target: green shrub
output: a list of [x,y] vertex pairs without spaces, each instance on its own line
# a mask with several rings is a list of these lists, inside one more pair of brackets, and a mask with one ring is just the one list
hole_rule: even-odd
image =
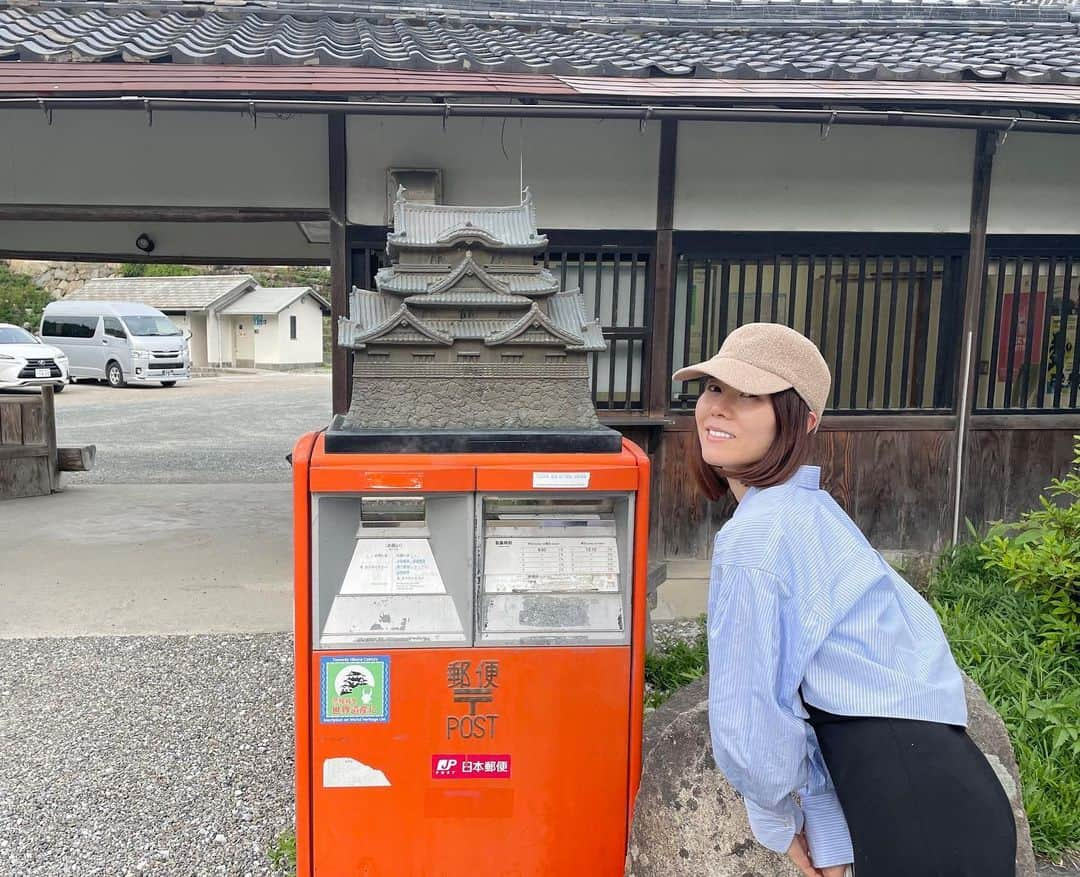
[[645,680],[646,686],[645,703],[647,707],[656,707],[669,698],[675,691],[705,674],[707,670],[707,635],[704,615],[699,618],[699,631],[691,642],[678,640],[645,655]]
[[1054,858],[1080,849],[1080,662],[1074,652],[1046,648],[1048,622],[1042,600],[1030,590],[1012,585],[1003,569],[984,560],[985,543],[977,542],[959,545],[942,555],[932,581],[930,594],[959,666],[977,682],[1004,721],[1016,753],[1035,851]]
[[286,875],[296,875],[296,836],[294,830],[288,829],[273,839],[267,848],[267,854],[271,864],[272,871],[282,873]]
[[29,277],[12,271],[7,265],[0,263],[0,322],[6,322],[20,326],[29,325],[32,331],[39,326],[44,307],[52,300],[48,292],[34,284]]
[[[1045,648],[1075,651],[1080,644],[1080,440],[1077,440],[1072,468],[1064,478],[1053,480],[1045,495],[1039,498],[1040,508],[1023,514],[1018,522],[994,524],[980,545],[979,558],[988,568],[1000,572],[1008,583],[1033,595],[1042,606],[1042,625],[1040,634]],[[1058,498],[1066,498],[1064,503],[1054,502]]]
[[199,269],[191,266],[174,264],[142,263],[126,263],[121,266],[120,274],[124,277],[154,277],[187,276],[198,275],[202,273]]

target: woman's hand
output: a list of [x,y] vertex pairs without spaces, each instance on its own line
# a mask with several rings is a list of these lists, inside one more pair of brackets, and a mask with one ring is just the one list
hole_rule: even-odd
[[[788,856],[804,877],[823,877],[823,872],[813,867],[808,853],[808,849],[805,837],[801,834],[796,834],[787,852]],[[834,877],[830,873],[827,877]]]
[[833,866],[820,869],[820,873],[825,877],[846,877],[849,865],[841,865],[839,866]]

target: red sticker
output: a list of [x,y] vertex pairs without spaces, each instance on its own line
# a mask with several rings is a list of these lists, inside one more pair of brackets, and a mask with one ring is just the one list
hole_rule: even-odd
[[511,758],[509,754],[437,754],[432,756],[432,779],[503,778],[510,778]]

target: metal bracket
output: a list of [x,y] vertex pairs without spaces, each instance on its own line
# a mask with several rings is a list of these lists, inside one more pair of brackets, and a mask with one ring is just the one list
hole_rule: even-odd
[[53,112],[52,108],[48,106],[47,102],[43,99],[39,99],[38,103],[44,114],[47,120],[48,125],[52,127],[53,121]]
[[644,110],[644,115],[639,121],[639,133],[643,134],[645,131],[647,123],[650,119],[653,113],[654,108],[648,105]]
[[838,118],[838,112],[834,110],[830,114],[829,119],[821,124],[819,128],[819,136],[822,141],[826,140],[831,132],[831,128]]
[[1019,117],[1014,117],[1010,122],[1008,127],[1003,131],[998,131],[998,137],[997,144],[1000,148],[1005,142],[1009,134],[1016,126],[1019,121]]
[[252,117],[253,123],[253,128],[257,130],[257,123],[258,123],[256,107],[254,101],[249,101],[248,110]]
[[149,99],[144,99],[144,108],[147,115],[147,119],[148,127],[152,127],[153,123],[153,113],[150,101]]

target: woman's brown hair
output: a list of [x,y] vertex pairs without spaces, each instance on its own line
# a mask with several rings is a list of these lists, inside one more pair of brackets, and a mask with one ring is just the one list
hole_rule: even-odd
[[815,433],[807,433],[807,421],[810,408],[793,388],[770,395],[777,423],[777,435],[772,445],[761,460],[744,468],[726,469],[711,466],[705,462],[696,425],[693,431],[695,456],[694,475],[700,489],[712,501],[718,501],[728,490],[727,478],[734,478],[749,486],[764,488],[785,482],[807,461],[813,448]]

